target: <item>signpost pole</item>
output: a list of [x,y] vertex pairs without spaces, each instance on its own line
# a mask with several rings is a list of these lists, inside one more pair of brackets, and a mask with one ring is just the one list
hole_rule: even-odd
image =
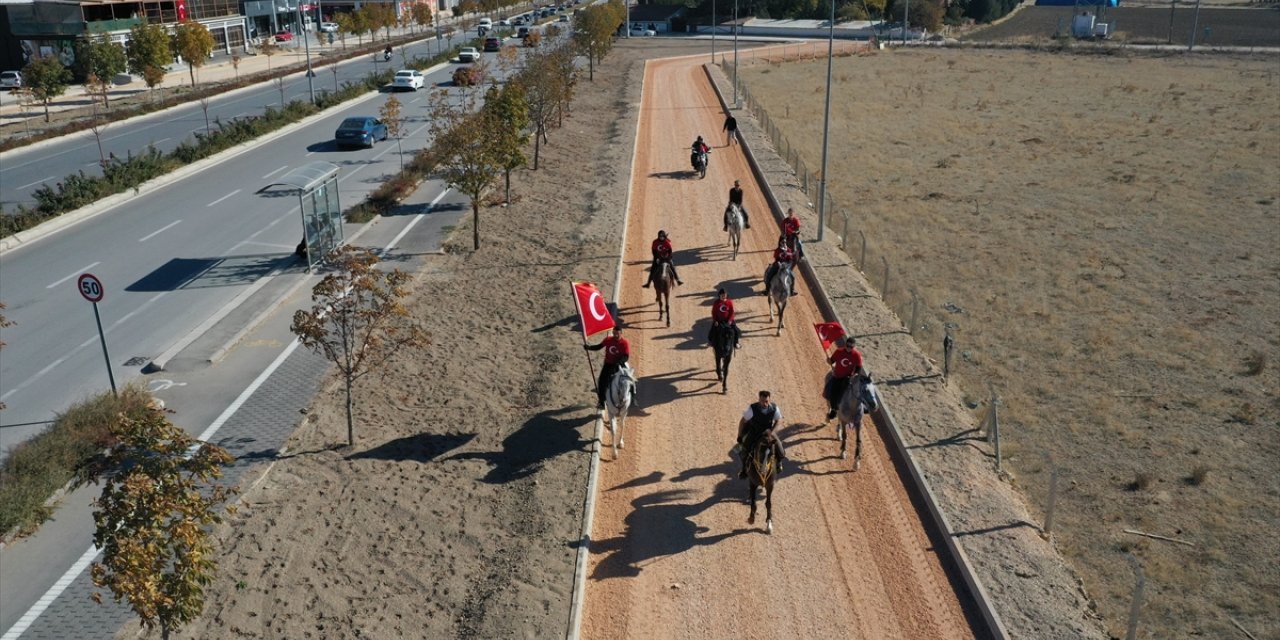
[[111,361],[109,357],[101,322],[97,303],[93,302],[94,315],[106,364],[107,371],[113,395],[118,398],[118,393],[111,366]]

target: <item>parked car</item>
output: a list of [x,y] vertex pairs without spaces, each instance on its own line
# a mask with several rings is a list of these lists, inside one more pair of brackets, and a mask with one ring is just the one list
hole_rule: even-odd
[[638,27],[633,27],[631,31],[631,36],[652,37],[656,35],[655,30]]
[[558,18],[559,22],[569,22],[570,19],[568,14],[561,13]]
[[489,37],[485,39],[483,46],[483,50],[487,52],[495,52],[501,50],[501,39],[496,37]]
[[320,25],[320,32],[326,32],[331,33],[339,31],[339,24],[332,22],[322,22]]
[[499,26],[502,26],[507,27],[512,26],[512,21],[508,19],[501,19],[498,23]]
[[415,91],[425,86],[425,78],[423,72],[416,70],[398,70],[393,78],[392,87],[395,89],[407,89]]
[[480,52],[474,47],[462,47],[458,55],[458,60],[463,63],[476,62],[480,57]]
[[22,87],[22,77],[20,71],[4,71],[0,73],[0,87],[12,89],[16,89]]
[[294,33],[287,31],[282,31],[274,34],[274,39],[278,42],[286,42],[294,40]]
[[372,148],[377,141],[387,139],[388,135],[387,126],[376,117],[366,116],[359,117],[347,117],[340,125],[335,133],[335,143],[340,148],[352,146],[361,146]]

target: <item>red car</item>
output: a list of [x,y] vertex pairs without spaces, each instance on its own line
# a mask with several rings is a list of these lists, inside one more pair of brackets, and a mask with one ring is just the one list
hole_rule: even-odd
[[288,31],[282,31],[275,34],[274,37],[276,41],[281,42],[286,42],[294,40],[294,34]]

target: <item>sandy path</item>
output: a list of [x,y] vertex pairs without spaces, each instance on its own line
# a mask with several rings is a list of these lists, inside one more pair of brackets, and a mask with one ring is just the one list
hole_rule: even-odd
[[[826,368],[811,326],[821,318],[803,281],[787,312],[787,329],[776,338],[758,285],[778,232],[737,148],[723,148],[722,115],[697,57],[651,63],[646,71],[620,304],[640,375],[639,408],[629,418],[627,447],[619,461],[603,461],[582,635],[589,638],[783,638],[971,638],[962,609],[875,429],[865,429],[867,449],[860,472],[838,458],[833,429],[821,423],[825,410],[817,391]],[[761,388],[771,389],[784,412],[784,437],[791,460],[775,491],[775,534],[746,526],[745,485],[726,453],[733,440],[737,418]],[[737,303],[745,344],[734,360],[728,395],[720,395],[705,340],[711,299],[721,285]],[[659,325],[652,292],[641,288],[650,241],[661,227],[671,233],[684,286],[676,289],[672,328]],[[729,260],[718,214],[734,178],[742,180],[754,221],[737,262]],[[715,146],[707,180],[688,179],[687,145],[699,133]]]

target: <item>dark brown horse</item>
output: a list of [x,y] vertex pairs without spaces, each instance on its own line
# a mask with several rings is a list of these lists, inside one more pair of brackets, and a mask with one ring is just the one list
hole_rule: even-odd
[[653,279],[655,293],[659,311],[659,320],[663,319],[664,313],[666,320],[666,326],[670,327],[671,323],[670,294],[675,284],[675,279],[671,265],[667,262],[660,263],[661,273],[657,274]]
[[757,489],[763,487],[765,491],[766,525],[764,530],[771,535],[773,531],[771,504],[771,500],[780,461],[776,458],[772,438],[766,435],[759,438],[751,452],[744,452],[751,456],[748,462],[748,474],[750,509],[748,524],[754,524],[757,511]]

